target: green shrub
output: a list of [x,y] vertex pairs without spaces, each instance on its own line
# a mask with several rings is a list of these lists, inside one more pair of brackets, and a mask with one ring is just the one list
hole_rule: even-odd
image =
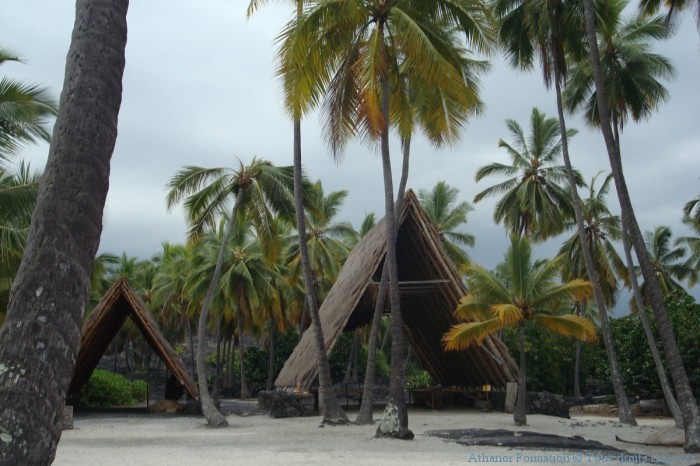
[[140,380],[131,381],[120,375],[108,371],[97,369],[93,373],[81,396],[81,405],[89,407],[112,407],[129,406],[141,401],[145,400],[147,392],[147,383]]
[[421,370],[415,374],[407,377],[406,387],[410,390],[413,389],[421,389],[430,387],[435,385],[429,373],[425,370]]

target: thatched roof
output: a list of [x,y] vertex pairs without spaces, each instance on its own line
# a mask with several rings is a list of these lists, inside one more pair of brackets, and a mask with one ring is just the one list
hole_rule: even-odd
[[[467,291],[452,263],[447,257],[438,235],[413,192],[408,191],[402,210],[397,238],[397,251],[404,333],[416,356],[435,381],[444,386],[474,387],[488,384],[499,387],[517,379],[517,367],[503,343],[497,337],[490,337],[480,346],[457,352],[444,352],[441,343],[442,336],[451,326],[461,321],[452,313]],[[353,249],[342,269],[335,284],[320,308],[320,314],[326,350],[329,355],[340,333],[370,323],[385,253],[385,228],[383,220],[369,232]],[[285,364],[275,383],[278,388],[294,387],[297,383],[308,388],[317,374],[317,359],[313,338],[313,329],[308,330]]]
[[68,393],[69,398],[78,396],[82,388],[87,381],[110,344],[129,316],[140,330],[152,349],[162,360],[190,397],[197,398],[197,387],[184,367],[183,363],[163,336],[145,304],[129,286],[124,278],[120,278],[107,292],[88,319],[82,330],[81,343],[72,380]]

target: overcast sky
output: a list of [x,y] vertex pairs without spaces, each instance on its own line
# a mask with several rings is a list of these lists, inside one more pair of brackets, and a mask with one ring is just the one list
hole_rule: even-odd
[[[283,109],[279,82],[274,78],[275,37],[293,11],[286,3],[266,5],[249,20],[244,19],[247,1],[205,0],[195,2],[131,1],[128,17],[129,29],[123,97],[100,250],[148,258],[161,250],[161,241],[183,243],[185,227],[181,210],[165,211],[165,184],[182,165],[233,166],[239,157],[246,164],[255,155],[282,166],[292,164],[292,127]],[[700,86],[700,40],[691,13],[684,15],[677,35],[654,49],[670,58],[677,71],[677,79],[667,83],[671,99],[656,112],[651,121],[626,126],[622,139],[622,152],[627,180],[641,229],[650,230],[659,225],[670,225],[676,237],[691,233],[680,221],[682,205],[700,193]],[[492,161],[509,162],[505,150],[497,148],[499,138],[510,140],[504,121],[515,118],[527,131],[533,106],[556,117],[555,95],[544,89],[539,72],[517,73],[494,57],[492,71],[482,79],[482,98],[486,105],[485,112],[465,129],[460,145],[436,151],[419,136],[413,143],[409,186],[415,190],[430,188],[443,179],[460,190],[461,199],[472,202],[474,195],[496,180],[473,181],[477,168]],[[27,64],[3,64],[0,74],[47,85],[58,96],[62,88],[65,60],[74,20],[74,0],[4,2],[0,14],[0,44],[17,52]],[[339,218],[358,226],[366,212],[376,212],[380,218],[384,209],[380,157],[362,145],[350,145],[341,164],[334,163],[321,139],[317,114],[302,122],[303,161],[309,177],[322,180],[326,191],[346,189],[350,192]],[[469,252],[476,261],[490,268],[501,260],[507,244],[506,231],[492,221],[494,201],[477,203],[466,228],[477,237],[476,248]],[[569,142],[573,163],[587,179],[609,166],[601,135],[572,116],[567,124],[581,132]],[[21,156],[32,161],[34,168],[43,168],[48,151],[47,144],[25,150]],[[540,256],[553,255],[564,239],[557,238],[538,248]],[[392,146],[395,178],[399,178],[400,158],[398,143]],[[618,212],[614,190],[608,202]]]

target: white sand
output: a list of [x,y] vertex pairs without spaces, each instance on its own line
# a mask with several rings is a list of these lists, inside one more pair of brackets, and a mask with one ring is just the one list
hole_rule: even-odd
[[[243,417],[232,415],[228,417],[231,427],[223,429],[208,429],[203,418],[166,415],[125,414],[77,415],[74,423],[75,429],[63,432],[54,465],[203,465],[218,464],[269,465],[278,464],[331,465],[340,464],[369,465],[482,464],[499,459],[515,464],[623,464],[636,464],[633,458],[625,462],[614,461],[614,453],[595,457],[596,453],[513,449],[501,447],[469,447],[423,435],[428,430],[478,428],[524,430],[568,436],[577,435],[628,451],[652,456],[665,455],[678,456],[665,462],[674,465],[688,465],[700,461],[700,455],[688,457],[680,447],[648,447],[617,442],[614,435],[636,440],[643,440],[656,429],[672,425],[669,419],[640,419],[638,427],[622,426],[612,418],[590,416],[567,419],[538,415],[528,415],[528,426],[521,428],[514,426],[511,415],[503,413],[483,413],[471,410],[449,410],[431,411],[417,408],[409,411],[409,426],[417,436],[411,441],[374,438],[376,426],[358,426],[320,427],[321,417],[273,419],[266,415]],[[381,412],[375,412],[375,420],[381,416]]]

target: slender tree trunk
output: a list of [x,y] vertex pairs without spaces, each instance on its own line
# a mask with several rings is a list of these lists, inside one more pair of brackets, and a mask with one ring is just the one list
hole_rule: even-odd
[[647,286],[647,293],[655,318],[668,363],[683,417],[685,432],[685,443],[684,448],[686,452],[700,452],[700,412],[689,382],[667,313],[667,312],[642,234],[636,219],[624,176],[620,155],[616,147],[610,123],[608,102],[604,84],[596,35],[593,0],[584,0],[585,25],[590,59],[596,92],[596,100],[602,131],[621,208],[624,213],[623,228],[626,228],[637,256],[644,280]]
[[[574,371],[574,397],[579,398],[582,396],[580,386],[580,367],[582,348],[582,344],[580,340],[576,340],[575,366]],[[588,304],[587,300],[579,306],[578,315],[583,317],[586,315]]]
[[235,224],[239,203],[236,198],[222,241],[214,271],[199,318],[198,325],[198,341],[196,357],[196,361],[200,401],[203,413],[210,427],[225,427],[229,424],[224,416],[215,406],[209,392],[206,374],[205,356],[204,356],[206,345],[206,329],[209,311],[220,277],[227,246],[230,240]]
[[633,295],[637,305],[638,312],[647,341],[650,348],[659,380],[666,403],[673,417],[676,427],[683,428],[683,421],[681,412],[673,394],[665,369],[662,357],[657,346],[642,297],[637,280],[630,249],[629,240],[625,228],[622,228],[622,240],[631,287],[633,291]]
[[304,215],[301,155],[301,132],[299,119],[295,117],[294,126],[294,191],[297,227],[302,268],[308,305],[311,316],[318,362],[319,382],[319,396],[322,400],[322,404],[324,408],[323,421],[332,424],[348,424],[348,418],[339,403],[333,389],[331,376],[320,319],[318,303],[314,286],[313,275],[309,259]]
[[[351,382],[351,377],[355,363],[357,353],[359,349],[360,339],[359,329],[356,329],[353,338],[353,342],[349,356],[343,381],[343,385],[346,385]],[[355,379],[355,384],[357,381]]]
[[301,319],[299,325],[299,340],[300,342],[303,335],[303,334],[306,329],[305,324],[308,305],[308,300],[305,299],[303,304],[302,311]]
[[523,321],[518,324],[518,349],[520,354],[519,359],[519,372],[518,391],[516,403],[514,410],[514,421],[517,426],[527,425],[526,412],[526,364],[525,341],[525,325]]
[[111,158],[117,134],[117,120],[121,102],[124,56],[127,34],[126,15],[129,1],[77,0],[75,23],[66,62],[64,85],[60,100],[59,110],[21,265],[12,286],[5,322],[0,331],[0,464],[49,464],[53,461],[62,429],[62,411],[79,347],[82,318],[89,301],[92,268],[102,229],[103,209],[107,193]]
[[195,349],[194,346],[194,338],[192,330],[191,320],[187,317],[186,327],[187,337],[189,341],[190,351],[190,357],[191,371],[195,374],[192,374],[196,377]]
[[245,358],[245,348],[243,334],[243,316],[242,307],[239,302],[236,313],[237,315],[237,326],[239,346],[240,383],[241,385],[240,396],[243,400],[251,397],[250,391],[246,381]]
[[[389,84],[385,76],[380,77],[382,96],[382,111],[384,122],[381,132],[381,149],[384,186],[385,210],[386,244],[387,250],[386,259],[389,269],[389,289],[391,312],[392,345],[391,358],[391,374],[389,394],[389,400],[383,416],[383,420],[377,431],[377,436],[388,436],[396,438],[413,439],[413,434],[408,428],[408,418],[405,400],[405,391],[402,362],[403,348],[403,329],[400,305],[398,267],[396,253],[396,221],[394,209],[393,185],[389,145]],[[389,413],[396,409],[396,419],[389,418]],[[379,24],[380,30],[383,30],[383,25]],[[396,421],[399,425],[391,425]]]
[[270,315],[270,319],[269,342],[269,361],[268,376],[266,386],[266,390],[269,391],[273,389],[275,370],[274,371],[275,361],[275,344],[276,324],[274,320],[274,316]]
[[[388,263],[385,261],[381,277],[371,328],[368,349],[368,356],[363,389],[363,395],[361,405],[355,423],[361,425],[373,423],[372,403],[375,375],[376,375],[376,359],[378,339],[378,335],[387,294],[388,282]],[[411,142],[410,138],[406,138],[402,140],[403,161],[402,162],[402,172],[395,207],[395,213],[397,219],[400,215],[409,173],[410,147]],[[383,350],[389,333],[387,332],[382,342],[381,349]]]
[[224,324],[224,320],[223,315],[216,330],[216,353],[215,351],[216,359],[215,378],[213,392],[212,396],[216,399],[218,398],[221,384],[221,380],[222,376],[221,371],[222,362],[221,347],[223,336],[222,328]]
[[[577,190],[575,178],[568,151],[568,146],[561,94],[560,77],[555,69],[554,83],[556,94],[563,156],[570,188],[575,215],[579,239],[589,280],[593,288],[594,298],[599,311],[601,327],[606,353],[609,361],[612,383],[616,397],[620,422],[631,425],[636,426],[636,421],[632,413],[619,369],[607,314],[607,309],[601,288],[599,276],[594,264],[590,248],[586,236],[580,197]],[[555,47],[552,47],[554,53],[557,53]],[[557,63],[556,57],[553,62]]]

